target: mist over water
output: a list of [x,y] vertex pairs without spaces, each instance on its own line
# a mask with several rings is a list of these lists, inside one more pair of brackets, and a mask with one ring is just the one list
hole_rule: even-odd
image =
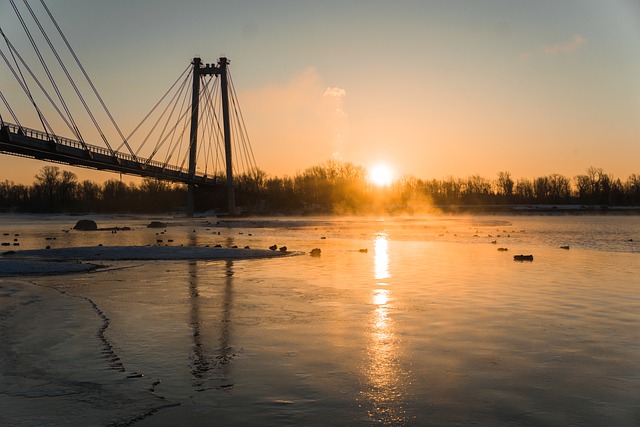
[[[640,422],[640,297],[640,222],[636,216],[484,216],[353,218],[339,217],[247,219],[217,223],[218,219],[181,219],[120,216],[96,218],[99,227],[130,226],[133,230],[117,232],[66,232],[78,218],[3,216],[0,231],[19,235],[20,249],[91,245],[147,245],[161,244],[245,246],[261,250],[275,244],[306,255],[260,260],[105,262],[110,268],[89,274],[0,278],[0,338],[2,342],[0,372],[2,393],[0,421],[5,425],[63,425],[83,423],[98,425],[209,425],[214,421],[223,425],[606,425],[635,426]],[[145,228],[152,218],[171,223],[164,231]],[[533,262],[514,262],[516,254],[533,254]],[[321,257],[308,256],[312,248],[321,248]]]

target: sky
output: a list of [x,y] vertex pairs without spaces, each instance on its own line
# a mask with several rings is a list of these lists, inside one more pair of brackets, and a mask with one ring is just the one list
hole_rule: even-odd
[[[271,176],[290,176],[334,158],[371,168],[382,162],[392,168],[396,177],[411,175],[424,179],[479,175],[493,180],[500,171],[509,171],[514,178],[531,178],[557,173],[573,178],[593,165],[623,181],[640,170],[640,4],[637,0],[447,0],[390,1],[374,0],[274,1],[68,0],[46,2],[123,130],[132,129],[196,56],[213,63],[223,54],[231,60],[230,68],[257,165]],[[46,162],[1,155],[0,179],[28,183]],[[10,36],[21,31],[8,0],[0,0],[0,27]],[[0,90],[11,95],[13,79],[0,62]],[[104,180],[115,176],[63,166],[85,179]],[[7,121],[6,107],[0,103],[0,112]],[[29,0],[35,10],[40,2]]]

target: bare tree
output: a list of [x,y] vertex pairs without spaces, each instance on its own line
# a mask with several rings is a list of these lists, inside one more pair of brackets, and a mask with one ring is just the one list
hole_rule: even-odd
[[511,177],[510,172],[502,171],[498,173],[498,178],[496,183],[497,191],[498,189],[498,194],[504,197],[509,201],[513,195],[515,183]]

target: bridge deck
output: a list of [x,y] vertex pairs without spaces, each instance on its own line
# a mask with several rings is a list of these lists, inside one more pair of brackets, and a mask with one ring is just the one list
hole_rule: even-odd
[[0,129],[0,152],[73,165],[128,174],[190,184],[209,186],[224,186],[223,179],[204,175],[197,175],[190,177],[187,169],[143,158],[133,156],[127,153],[113,152],[102,147],[86,144],[66,138],[47,134],[40,131],[19,126],[5,122]]

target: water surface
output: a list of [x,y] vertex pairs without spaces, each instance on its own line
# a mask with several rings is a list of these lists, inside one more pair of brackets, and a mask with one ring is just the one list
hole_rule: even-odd
[[[82,423],[101,425],[212,425],[319,425],[607,425],[634,426],[640,424],[640,220],[634,216],[440,216],[412,218],[271,218],[217,224],[217,219],[162,219],[174,224],[165,230],[146,229],[149,217],[98,217],[100,227],[131,226],[131,231],[83,233],[69,230],[76,218],[3,216],[0,231],[19,235],[20,248],[134,244],[215,245],[265,248],[274,244],[307,254],[277,259],[222,261],[110,262],[109,269],[88,274],[0,279],[0,335],[3,345],[0,369],[2,386],[0,421],[4,425],[64,425]],[[514,254],[534,254],[534,262],[515,262]],[[313,247],[322,249],[321,257],[308,256]]]

